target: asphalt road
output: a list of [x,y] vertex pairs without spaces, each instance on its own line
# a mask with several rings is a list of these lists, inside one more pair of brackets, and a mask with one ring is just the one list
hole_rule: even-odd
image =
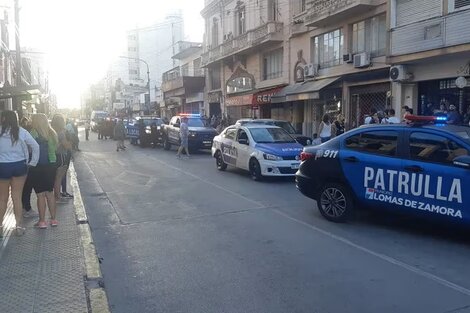
[[208,152],[195,155],[189,160],[176,160],[174,150],[150,149],[129,146],[128,151],[116,153],[114,141],[97,141],[93,132],[91,142],[81,142],[82,152],[75,154],[75,165],[97,250],[102,262],[105,286],[113,312],[215,312],[321,312],[470,312],[470,237],[468,232],[403,217],[365,212],[348,224],[335,224],[325,221],[317,211],[314,202],[304,197],[296,190],[293,180],[274,180],[255,182],[244,172],[232,169],[222,173],[216,170],[215,163]]

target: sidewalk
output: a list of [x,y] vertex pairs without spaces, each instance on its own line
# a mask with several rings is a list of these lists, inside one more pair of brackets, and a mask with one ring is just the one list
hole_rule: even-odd
[[[43,312],[52,313],[56,312],[85,313],[90,312],[86,294],[85,281],[86,275],[84,258],[79,226],[75,215],[74,200],[70,199],[58,204],[58,211],[57,218],[60,224],[56,229],[50,227],[46,230],[35,229],[33,225],[38,218],[28,218],[23,220],[27,231],[24,236],[18,237],[10,231],[14,224],[13,212],[10,204],[3,224],[7,227],[6,236],[0,244],[0,313],[36,313]],[[33,208],[37,211],[34,200],[32,200]]]

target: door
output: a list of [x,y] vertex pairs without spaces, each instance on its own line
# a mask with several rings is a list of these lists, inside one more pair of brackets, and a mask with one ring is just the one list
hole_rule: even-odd
[[168,134],[170,141],[171,142],[175,144],[180,142],[179,128],[180,124],[180,119],[176,117],[175,117],[171,120],[170,125],[169,134]]
[[249,137],[247,133],[244,129],[239,129],[237,133],[237,139],[235,143],[235,146],[237,150],[237,167],[248,170],[249,168],[249,164],[248,164],[250,156],[251,150],[250,145],[250,141]]
[[453,164],[456,157],[470,155],[468,146],[457,137],[424,129],[410,131],[408,146],[409,154],[403,165],[406,175],[410,179],[404,195],[406,199],[404,205],[408,210],[417,211],[436,217],[445,217],[459,221],[470,221],[470,195],[464,191],[465,186],[470,186],[470,170]]
[[347,183],[360,203],[379,208],[394,208],[400,205],[397,199],[397,188],[395,182],[399,176],[399,172],[402,167],[402,161],[399,157],[398,146],[399,148],[399,131],[395,130],[366,130],[361,132],[357,132],[345,138],[342,144],[342,148],[339,155],[344,175]]
[[238,152],[236,147],[237,145],[236,139],[237,131],[236,127],[231,127],[226,129],[222,136],[221,143],[220,147],[224,162],[229,165],[236,166],[237,156],[238,158]]

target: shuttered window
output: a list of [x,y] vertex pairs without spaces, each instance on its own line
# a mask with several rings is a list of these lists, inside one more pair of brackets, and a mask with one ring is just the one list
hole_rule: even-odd
[[466,9],[470,9],[470,0],[449,0],[449,12],[452,12],[458,10]]

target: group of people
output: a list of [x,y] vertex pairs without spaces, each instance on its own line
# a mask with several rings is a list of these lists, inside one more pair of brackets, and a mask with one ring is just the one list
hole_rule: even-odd
[[[20,236],[24,234],[25,230],[23,226],[23,216],[33,216],[27,212],[31,209],[29,197],[33,189],[37,196],[38,220],[34,226],[41,229],[46,229],[49,225],[56,228],[59,224],[56,218],[57,202],[62,196],[71,197],[64,188],[61,193],[61,187],[68,169],[74,147],[73,138],[63,115],[57,114],[53,116],[51,124],[45,114],[33,114],[30,120],[21,120],[25,127],[20,126],[16,112],[7,110],[0,113],[0,238],[3,238],[3,219],[5,215],[10,194],[12,199],[16,225],[16,234]],[[49,222],[46,218],[46,211],[47,207],[49,211]]]
[[[396,113],[394,109],[386,109],[385,111],[381,111],[379,112],[376,108],[372,107],[369,113],[370,114],[365,117],[364,124],[396,124],[401,123],[401,122],[400,118],[396,117]],[[404,107],[405,112],[405,116],[408,114],[413,114],[413,110],[412,109],[408,107]]]
[[344,133],[346,128],[345,123],[345,119],[342,114],[338,114],[334,121],[329,114],[324,114],[321,122],[318,129],[318,132],[313,134],[313,143],[314,145],[318,144],[323,143],[329,140],[333,137],[338,136]]
[[100,140],[104,139],[105,140],[109,139],[113,139],[114,135],[114,130],[116,123],[116,121],[112,119],[108,118],[106,119],[100,119],[97,123],[98,139]]

